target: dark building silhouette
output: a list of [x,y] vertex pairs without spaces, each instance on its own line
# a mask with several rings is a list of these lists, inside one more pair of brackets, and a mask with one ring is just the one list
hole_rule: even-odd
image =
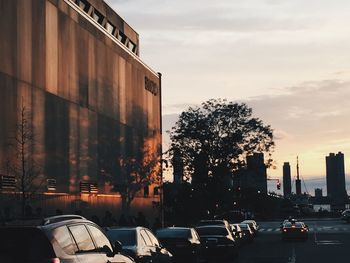
[[247,189],[261,192],[262,193],[267,193],[267,175],[266,166],[264,160],[264,153],[254,153],[253,155],[247,156],[247,167],[243,170],[238,173],[238,182],[239,186],[243,189]]
[[315,188],[315,197],[318,198],[322,198],[323,196],[323,189],[319,188]]
[[346,200],[347,196],[345,182],[345,175],[344,154],[340,152],[338,154],[330,153],[329,156],[326,156],[326,166],[327,188],[327,195],[331,201],[334,206],[343,206]]
[[[41,187],[42,198],[50,197],[50,202],[43,201],[43,203],[64,211],[75,210],[99,209],[119,211],[121,199],[113,187],[121,183],[127,171],[118,161],[127,158],[143,159],[140,152],[146,150],[157,158],[161,159],[161,76],[144,63],[139,56],[139,35],[107,4],[101,0],[0,0],[0,173],[7,183],[12,175],[7,174],[4,163],[11,158],[11,152],[5,146],[17,122],[22,104],[31,115],[30,124],[35,135],[35,147],[31,149],[34,159],[42,169],[42,173],[45,180]],[[148,209],[148,214],[154,214],[153,204],[159,201],[159,196],[151,196],[145,200],[141,192],[134,202],[136,208]],[[4,191],[3,187],[0,191],[0,200]]]
[[291,196],[292,191],[291,176],[291,170],[289,162],[285,162],[283,166],[283,190],[284,198],[287,198]]

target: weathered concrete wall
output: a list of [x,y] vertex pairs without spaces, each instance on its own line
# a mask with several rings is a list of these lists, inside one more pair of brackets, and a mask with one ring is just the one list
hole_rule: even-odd
[[[145,143],[151,144],[155,154],[161,155],[156,146],[161,144],[160,92],[153,94],[144,87],[146,78],[159,85],[159,77],[134,56],[127,52],[88,20],[72,8],[63,0],[0,0],[0,162],[0,173],[4,173],[4,162],[12,156],[6,144],[14,129],[22,104],[31,115],[31,121],[36,144],[32,151],[35,159],[40,165],[46,178],[53,178],[57,180],[57,192],[78,194],[80,181],[97,181],[100,193],[110,193],[111,188],[105,174],[112,175],[115,184],[120,178],[121,172],[117,159],[136,156]],[[106,14],[112,11],[105,7]]]

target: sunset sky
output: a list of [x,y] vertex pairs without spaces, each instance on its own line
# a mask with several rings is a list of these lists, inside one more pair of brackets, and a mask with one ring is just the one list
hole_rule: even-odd
[[[299,155],[302,175],[306,178],[325,176],[325,156],[330,152],[342,151],[345,155],[347,172],[350,173],[350,17],[350,1],[346,0],[222,0],[218,1],[206,0],[108,0],[109,4],[140,34],[141,58],[154,69],[163,73],[163,115],[165,130],[173,125],[177,115],[191,105],[196,105],[211,98],[226,98],[230,100],[247,102],[254,110],[254,114],[275,129],[276,149],[274,156],[279,169],[267,171],[271,177],[279,177],[282,173],[281,169],[284,161],[291,161],[293,175],[297,155]],[[167,138],[163,141],[167,144]]]

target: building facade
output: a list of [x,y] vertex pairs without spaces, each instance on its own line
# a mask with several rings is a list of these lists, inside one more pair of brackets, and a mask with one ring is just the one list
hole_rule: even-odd
[[249,190],[256,191],[262,193],[267,193],[267,169],[264,160],[264,153],[254,153],[254,154],[247,156],[247,167],[238,173],[238,182],[234,183],[244,190]]
[[[13,176],[6,168],[6,162],[10,162],[13,154],[7,144],[20,118],[21,109],[25,108],[32,132],[35,137],[35,144],[30,150],[35,161],[41,168],[41,172],[45,180],[40,186],[40,193],[51,198],[43,198],[42,204],[43,208],[51,209],[58,208],[64,211],[80,208],[90,210],[119,210],[121,199],[115,190],[127,172],[120,163],[128,158],[141,159],[145,151],[156,158],[161,159],[161,76],[145,64],[139,57],[140,44],[138,34],[111,8],[101,0],[0,0],[0,172],[4,182]],[[134,203],[135,209],[149,209],[145,213],[154,214],[151,207],[160,200],[150,189],[147,199],[142,192]]]
[[326,168],[327,190],[327,195],[330,199],[333,205],[338,206],[343,206],[347,199],[347,195],[345,183],[345,173],[344,154],[340,152],[336,154],[330,153],[326,158]]
[[288,198],[290,197],[292,193],[291,174],[291,168],[289,162],[285,162],[283,166],[283,192],[284,198]]

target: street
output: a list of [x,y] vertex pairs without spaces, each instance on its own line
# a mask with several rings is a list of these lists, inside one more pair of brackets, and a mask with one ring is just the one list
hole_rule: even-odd
[[260,223],[260,229],[259,233],[252,244],[242,248],[238,262],[241,263],[313,263],[332,262],[336,263],[341,262],[349,262],[350,232],[350,225],[338,220],[330,220],[305,221],[310,230],[308,241],[281,241],[280,222],[266,222]]

